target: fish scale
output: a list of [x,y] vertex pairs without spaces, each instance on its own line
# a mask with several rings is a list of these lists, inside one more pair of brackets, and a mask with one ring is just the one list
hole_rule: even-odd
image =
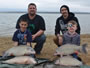
[[11,59],[3,61],[1,61],[2,63],[15,64],[36,64],[37,63],[35,59],[29,56],[18,56],[20,57],[15,57]]
[[32,47],[25,45],[21,45],[19,46],[15,46],[11,48],[6,51],[5,52],[3,55],[3,57],[14,55],[12,56],[21,56],[27,54],[27,55],[34,54],[36,53],[34,49]]
[[75,51],[77,51],[85,53],[88,51],[86,50],[87,44],[84,44],[81,46],[76,45],[72,44],[67,44],[63,45],[57,48],[56,51],[55,55],[61,55],[59,54],[68,55],[75,53]]
[[67,66],[79,66],[83,65],[83,63],[75,58],[74,58],[71,56],[66,56],[62,57],[57,60],[56,60],[55,64]]

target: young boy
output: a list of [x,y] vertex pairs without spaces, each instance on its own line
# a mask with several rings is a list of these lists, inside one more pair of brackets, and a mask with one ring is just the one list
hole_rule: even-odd
[[[62,45],[67,44],[74,44],[78,46],[80,46],[80,36],[77,32],[76,34],[77,26],[77,22],[73,20],[72,20],[68,22],[67,27],[68,31],[66,33],[65,32],[63,36]],[[77,56],[78,52],[74,52],[76,53],[70,54],[75,58],[76,58],[81,61],[81,59]]]
[[27,29],[28,25],[27,20],[23,19],[21,19],[19,24],[20,28],[21,29],[17,29],[14,34],[12,39],[14,42],[14,46],[22,45],[26,45],[31,46],[32,39],[32,35],[31,34]]
[[77,32],[76,34],[77,26],[77,22],[73,20],[72,20],[68,22],[67,27],[68,30],[65,34],[64,32],[63,39],[63,43],[61,44],[67,44],[67,43],[71,44],[75,44],[79,46],[80,44],[80,36]]

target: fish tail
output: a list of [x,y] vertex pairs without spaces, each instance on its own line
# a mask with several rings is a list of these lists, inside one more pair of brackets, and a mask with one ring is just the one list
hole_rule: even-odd
[[82,47],[83,54],[84,52],[86,54],[87,53],[86,46],[87,48],[87,44],[83,44]]

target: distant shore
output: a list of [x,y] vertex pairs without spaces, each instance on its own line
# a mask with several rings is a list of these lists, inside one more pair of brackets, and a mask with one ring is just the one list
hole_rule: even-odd
[[[27,13],[27,11],[0,11],[0,13]],[[53,14],[51,13],[56,14],[60,14],[60,12],[58,12],[52,11],[54,12],[48,11],[39,11],[36,13],[44,13],[45,14],[46,13]],[[90,14],[90,12],[74,12],[72,13],[79,14]]]
[[[53,41],[54,35],[47,35],[47,38],[41,53],[41,55],[36,55],[36,57],[41,58],[46,58],[52,60],[56,58],[57,58],[57,57],[53,55],[55,51],[56,47],[57,49],[56,43],[55,45]],[[0,54],[1,56],[3,52],[9,48],[13,47],[12,37],[0,37]],[[81,35],[81,45],[85,43],[89,44],[88,45],[88,48],[90,48],[90,34],[83,34],[85,35]],[[90,51],[88,54],[84,54],[80,53],[79,55],[82,59],[83,61],[86,65],[90,65]],[[34,44],[36,43],[31,44],[33,45],[34,48]]]

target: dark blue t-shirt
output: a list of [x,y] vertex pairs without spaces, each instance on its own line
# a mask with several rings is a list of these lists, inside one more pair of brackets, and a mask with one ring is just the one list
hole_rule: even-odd
[[18,28],[18,31],[17,29],[13,36],[12,40],[18,42],[18,45],[26,45],[27,42],[31,42],[30,43],[32,42],[32,37],[31,33],[27,30],[25,32],[21,32]]
[[23,15],[19,18],[17,22],[16,27],[18,30],[20,28],[19,24],[21,19],[26,19],[28,23],[28,28],[27,29],[33,34],[31,35],[35,34],[40,30],[44,30],[45,31],[46,30],[45,26],[45,22],[43,18],[39,15],[36,15],[34,19],[30,19],[28,14],[25,14]]

